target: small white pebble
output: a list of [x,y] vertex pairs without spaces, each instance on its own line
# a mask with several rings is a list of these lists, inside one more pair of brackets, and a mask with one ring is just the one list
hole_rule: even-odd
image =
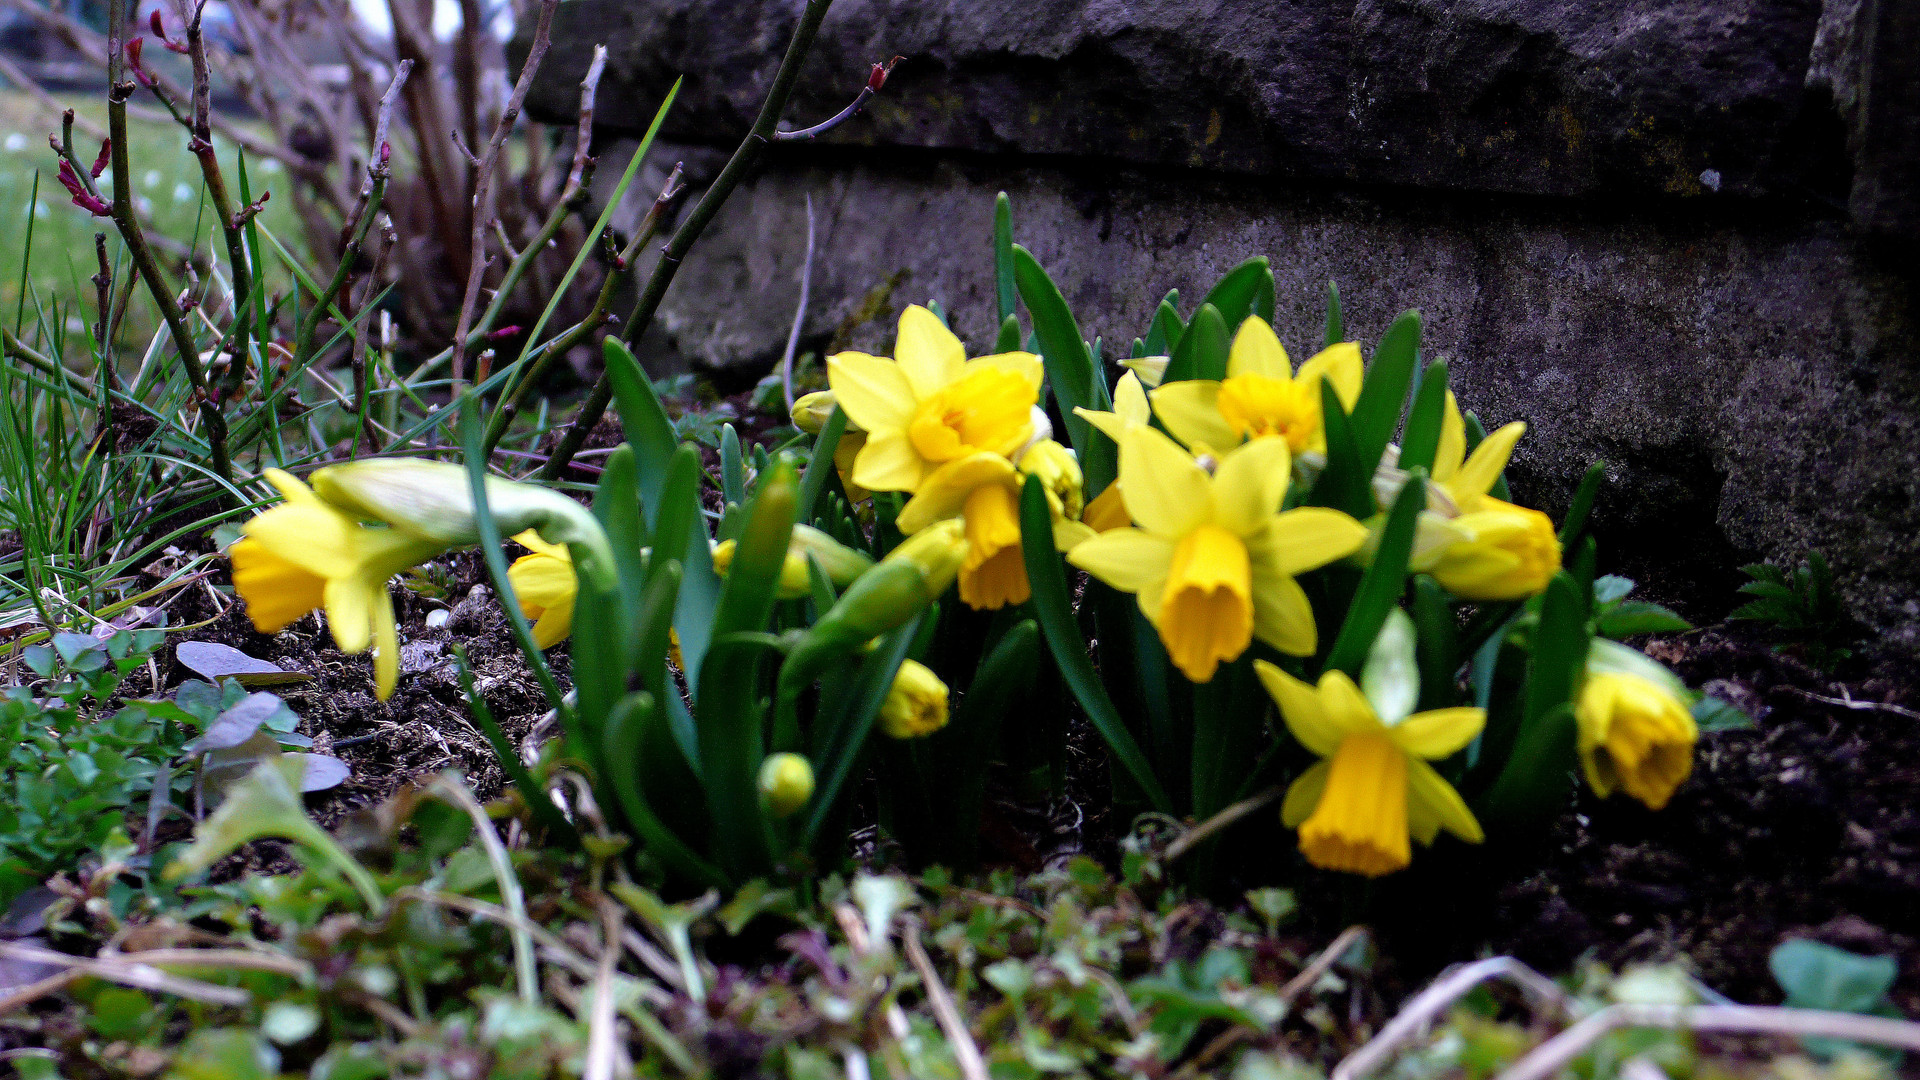
[[451,615],[451,610],[437,608],[429,611],[425,617],[425,625],[429,628],[437,628],[445,626],[449,622]]
[[23,133],[14,132],[8,134],[4,141],[4,148],[7,153],[18,152],[25,149],[29,143],[27,138]]
[[1703,171],[1699,176],[1700,183],[1707,188],[1716,192],[1720,190],[1723,176],[1716,170],[1710,168]]

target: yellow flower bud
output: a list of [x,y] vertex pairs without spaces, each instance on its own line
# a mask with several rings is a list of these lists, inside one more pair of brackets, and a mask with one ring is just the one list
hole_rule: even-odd
[[758,788],[768,810],[776,817],[788,817],[802,808],[810,799],[815,787],[814,772],[807,758],[795,753],[782,752],[770,755],[764,759],[758,775]]
[[896,739],[908,739],[926,736],[943,728],[949,720],[948,688],[932,671],[922,664],[911,659],[903,661],[877,719],[885,734]]
[[1575,705],[1579,749],[1588,783],[1603,798],[1620,789],[1657,811],[1665,806],[1678,786],[1689,776],[1698,729],[1687,703],[1685,685],[1668,670],[1637,651],[1616,642],[1596,639],[1589,654],[1585,679]]
[[818,434],[837,405],[833,390],[824,390],[807,394],[795,401],[791,410],[791,419],[795,426],[810,434]]
[[954,518],[936,523],[913,534],[887,555],[883,563],[909,563],[922,572],[926,595],[930,598],[937,598],[951,585],[965,561],[968,549],[964,521]]
[[[796,524],[793,528],[776,591],[779,599],[799,599],[811,594],[811,581],[807,561],[809,555],[816,559],[837,588],[844,588],[872,566],[872,560],[864,554],[840,544],[823,531],[804,524]],[[737,545],[736,541],[730,539],[718,543],[711,549],[714,572],[724,577],[729,571]]]
[[1429,573],[1453,595],[1470,600],[1519,600],[1541,593],[1562,564],[1562,551],[1554,526],[1546,514],[1483,496],[1478,509],[1445,522],[1460,538],[1425,556],[1416,555],[1412,568]]
[[1072,451],[1051,438],[1037,442],[1022,455],[1018,462],[1018,468],[1021,473],[1040,477],[1045,484],[1057,511],[1071,521],[1080,519],[1083,507],[1083,474]]

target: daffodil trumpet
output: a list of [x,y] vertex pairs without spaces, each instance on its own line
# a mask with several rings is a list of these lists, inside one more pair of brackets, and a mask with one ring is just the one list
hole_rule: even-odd
[[1329,381],[1342,405],[1350,411],[1360,392],[1364,365],[1358,345],[1349,341],[1332,345],[1301,365],[1297,373],[1272,328],[1257,315],[1243,322],[1231,344],[1225,380],[1185,380],[1160,384],[1149,396],[1155,414],[1173,436],[1195,452],[1228,450],[1247,440],[1278,438],[1294,453],[1325,449],[1325,435],[1321,413],[1321,381]]
[[1688,706],[1692,696],[1677,676],[1635,649],[1609,640],[1596,638],[1589,651],[1584,678],[1575,702],[1578,747],[1585,777],[1596,794],[1605,797],[1621,790],[1655,810],[1663,809],[1690,773],[1698,729]]
[[1053,520],[1053,543],[1058,550],[1068,551],[1094,533],[1067,513],[1068,506],[1079,510],[1081,477],[1071,455],[1049,439],[1032,446],[1017,464],[998,454],[982,452],[948,463],[933,472],[899,514],[895,524],[904,532],[916,533],[940,521],[958,518],[963,522],[968,549],[958,577],[961,600],[977,609],[990,610],[1025,602],[1031,595],[1021,544],[1019,501],[1024,474],[1038,475],[1043,480]]

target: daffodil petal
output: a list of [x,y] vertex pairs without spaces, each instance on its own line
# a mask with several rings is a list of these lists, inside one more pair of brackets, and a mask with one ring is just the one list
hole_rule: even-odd
[[1204,447],[1218,453],[1236,446],[1242,441],[1242,434],[1229,426],[1220,414],[1217,403],[1220,386],[1218,382],[1203,380],[1184,380],[1163,384],[1150,394],[1151,407],[1169,432],[1189,448],[1198,449]]
[[570,559],[570,555],[564,545],[556,545],[548,543],[541,538],[536,530],[528,529],[511,537],[513,541],[538,554],[555,558]]
[[1053,522],[1055,550],[1065,553],[1073,551],[1080,545],[1099,535],[1094,529],[1080,522],[1068,520],[1057,520]]
[[1484,495],[1491,489],[1506,467],[1515,446],[1526,430],[1526,423],[1517,421],[1508,424],[1489,435],[1475,450],[1449,484],[1457,498],[1459,494]]
[[1426,813],[1437,819],[1440,826],[1461,839],[1471,843],[1480,843],[1485,839],[1483,830],[1459,794],[1432,766],[1417,758],[1408,760],[1409,806],[1410,811],[1417,805]]
[[1220,460],[1212,487],[1215,523],[1244,538],[1255,536],[1263,531],[1282,505],[1291,479],[1291,461],[1289,448],[1285,438],[1256,439],[1231,451]]
[[396,620],[390,596],[383,586],[372,602],[370,610],[375,651],[374,664],[375,671],[376,697],[382,701],[389,699],[397,683],[399,668],[399,644]]
[[1325,792],[1331,769],[1331,762],[1323,760],[1310,767],[1292,782],[1287,792],[1281,808],[1281,820],[1287,828],[1296,828],[1311,816]]
[[1211,512],[1211,478],[1187,452],[1157,430],[1142,425],[1127,432],[1121,446],[1119,473],[1123,499],[1131,517],[1147,530],[1168,537],[1181,537],[1209,519]]
[[1351,410],[1360,393],[1364,370],[1364,362],[1358,345],[1353,342],[1341,342],[1328,347],[1304,363],[1294,381],[1312,384],[1324,379],[1331,382],[1344,408]]
[[981,357],[966,362],[968,371],[978,367],[990,367],[1012,372],[1024,378],[1037,393],[1044,379],[1044,366],[1040,356],[1025,352],[1010,352]]
[[1114,388],[1113,397],[1113,413],[1125,421],[1136,423],[1148,423],[1151,418],[1151,407],[1143,381],[1135,372],[1130,370],[1119,379]]
[[1401,749],[1417,757],[1432,760],[1443,758],[1467,746],[1485,727],[1485,712],[1481,708],[1457,707],[1416,713],[1390,728],[1389,735]]
[[371,643],[373,594],[365,580],[355,577],[329,579],[325,588],[325,605],[329,627],[337,648],[343,653],[356,654],[365,651]]
[[1330,719],[1351,732],[1379,731],[1382,727],[1372,707],[1359,688],[1345,672],[1334,669],[1323,673],[1317,686],[1323,707],[1327,709]]
[[1446,395],[1446,403],[1432,477],[1438,481],[1447,481],[1457,473],[1464,461],[1465,455],[1465,443],[1464,420],[1453,391],[1449,390]]
[[1176,541],[1135,528],[1120,528],[1097,534],[1074,547],[1067,560],[1111,586],[1125,592],[1141,592],[1146,586],[1165,582],[1176,546]]
[[551,647],[569,636],[571,627],[572,605],[569,603],[548,608],[541,613],[531,629],[534,641],[537,647],[543,650]]
[[981,452],[947,462],[926,475],[896,519],[896,527],[904,534],[912,534],[933,523],[960,515],[969,495],[984,483],[1009,483],[1018,474],[1015,466],[1000,454]]
[[1255,314],[1244,321],[1235,336],[1230,351],[1227,369],[1228,377],[1250,374],[1255,374],[1278,379],[1292,379],[1292,369],[1290,360],[1283,346],[1269,324]]
[[1331,757],[1348,731],[1329,718],[1314,687],[1290,675],[1273,663],[1256,659],[1254,665],[1259,679],[1279,708],[1286,727],[1305,748],[1323,758]]
[[363,529],[339,512],[316,502],[289,502],[270,509],[248,520],[242,527],[243,533],[273,552],[278,557],[310,573],[330,579],[352,574],[359,564],[355,543]]
[[913,491],[918,487],[925,473],[923,459],[915,452],[907,433],[897,429],[871,433],[855,461],[853,477],[854,484],[871,491]]
[[887,359],[856,352],[843,352],[828,358],[828,378],[837,402],[851,420],[867,432],[902,429],[912,417],[917,400],[912,384],[899,365]]
[[509,568],[509,580],[524,615],[534,617],[563,603],[571,605],[578,588],[577,577],[570,560],[541,554],[520,557]]
[[1126,431],[1135,425],[1115,412],[1096,411],[1081,407],[1074,407],[1075,414],[1085,420],[1117,445],[1123,440]]
[[1279,573],[1292,577],[1326,565],[1357,551],[1368,540],[1368,529],[1351,517],[1338,511],[1322,507],[1301,507],[1278,514],[1269,519],[1262,530],[1249,539],[1250,548]]
[[958,338],[926,307],[911,304],[900,316],[894,354],[895,360],[911,385],[917,398],[925,399],[960,376],[966,362],[965,350]]
[[323,604],[325,580],[276,555],[254,538],[244,536],[228,549],[235,590],[247,604],[247,613],[261,633],[275,633]]
[[283,470],[270,467],[262,471],[264,478],[290,502],[295,503],[318,504],[320,500],[307,485],[291,474]]
[[1255,560],[1251,566],[1251,587],[1254,609],[1254,635],[1281,652],[1298,656],[1311,655],[1317,647],[1317,630],[1310,603],[1304,591],[1292,577],[1277,572],[1268,564]]

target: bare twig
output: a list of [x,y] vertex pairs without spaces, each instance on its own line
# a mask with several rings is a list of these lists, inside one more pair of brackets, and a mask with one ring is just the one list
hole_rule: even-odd
[[1278,995],[1282,1001],[1290,1003],[1295,997],[1309,989],[1337,963],[1353,944],[1365,936],[1368,931],[1364,925],[1352,925],[1339,935],[1299,973],[1281,988]]
[[200,362],[197,347],[174,296],[155,259],[134,210],[127,132],[126,104],[134,85],[120,80],[122,66],[121,43],[126,33],[127,0],[109,0],[108,99],[108,131],[114,187],[111,208],[113,219],[168,328],[194,393],[206,430],[214,474],[231,488],[233,481],[226,422],[217,397]]
[[620,932],[623,918],[620,906],[602,895],[599,900],[603,937],[598,967],[593,983],[593,996],[588,1023],[588,1047],[581,1080],[613,1080],[619,1042],[617,1036],[614,981],[617,961],[620,955]]
[[1808,700],[1857,711],[1878,711],[1900,716],[1910,719],[1920,720],[1920,712],[1897,705],[1883,702],[1862,701],[1854,699],[1843,690],[1843,696],[1839,697],[1828,696],[1797,688],[1789,687],[1795,694]]
[[589,153],[591,143],[598,85],[606,64],[607,50],[605,45],[596,45],[587,71],[581,82],[581,96],[573,160],[564,186],[558,200],[562,204],[571,202],[585,183],[591,160]]
[[1496,1078],[1500,1080],[1550,1080],[1603,1035],[1622,1028],[1657,1028],[1706,1032],[1831,1038],[1920,1051],[1920,1022],[1805,1009],[1744,1005],[1683,1006],[1642,1004],[1617,1004],[1602,1009],[1541,1044]]
[[783,392],[788,414],[792,413],[795,403],[793,376],[793,364],[809,301],[816,232],[813,205],[810,192],[805,199],[807,232],[800,284],[800,294],[791,328],[784,350],[781,366]]
[[244,989],[222,986],[169,974],[150,964],[131,957],[81,957],[16,942],[0,941],[0,957],[59,967],[131,987],[158,991],[189,999],[220,1005],[241,1006],[251,1001],[251,995]]
[[963,1080],[989,1080],[989,1073],[976,1043],[921,942],[917,919],[903,920],[902,937],[908,959],[920,976],[931,1008],[953,1052]]
[[[652,273],[622,334],[627,342],[635,341],[649,326],[682,261],[724,203],[752,169],[771,140],[800,75],[800,70],[832,0],[808,0],[756,121],[720,173],[668,243]],[[611,376],[604,371],[539,474],[542,480],[558,479],[604,413],[612,395]]]
[[471,209],[470,254],[467,283],[456,327],[451,371],[452,381],[450,392],[457,397],[465,376],[466,338],[477,308],[480,289],[489,264],[486,254],[487,225],[494,216],[493,191],[494,174],[507,139],[518,120],[522,106],[551,42],[551,23],[559,0],[542,0],[531,46],[507,103],[476,169]]
[[867,101],[882,89],[894,66],[905,58],[896,55],[889,61],[873,64],[868,81],[849,105],[839,113],[823,122],[808,128],[790,131],[775,131],[771,137],[773,141],[803,141],[813,139],[837,127],[858,114]]
[[1379,1074],[1393,1054],[1466,995],[1489,980],[1502,979],[1516,984],[1537,1006],[1546,1007],[1565,1015],[1571,1007],[1569,999],[1554,982],[1512,957],[1502,955],[1463,965],[1443,974],[1409,1002],[1372,1039],[1334,1067],[1330,1080],[1354,1080]]
[[434,789],[466,812],[474,823],[476,832],[491,867],[504,904],[514,921],[509,924],[520,998],[527,1006],[538,1002],[538,974],[534,957],[532,939],[524,927],[528,924],[522,887],[513,869],[511,859],[485,810],[456,775],[444,774],[433,783]]
[[1227,807],[1177,838],[1168,845],[1163,856],[1164,863],[1171,864],[1200,844],[1249,815],[1269,805],[1281,796],[1281,788],[1273,787]]

